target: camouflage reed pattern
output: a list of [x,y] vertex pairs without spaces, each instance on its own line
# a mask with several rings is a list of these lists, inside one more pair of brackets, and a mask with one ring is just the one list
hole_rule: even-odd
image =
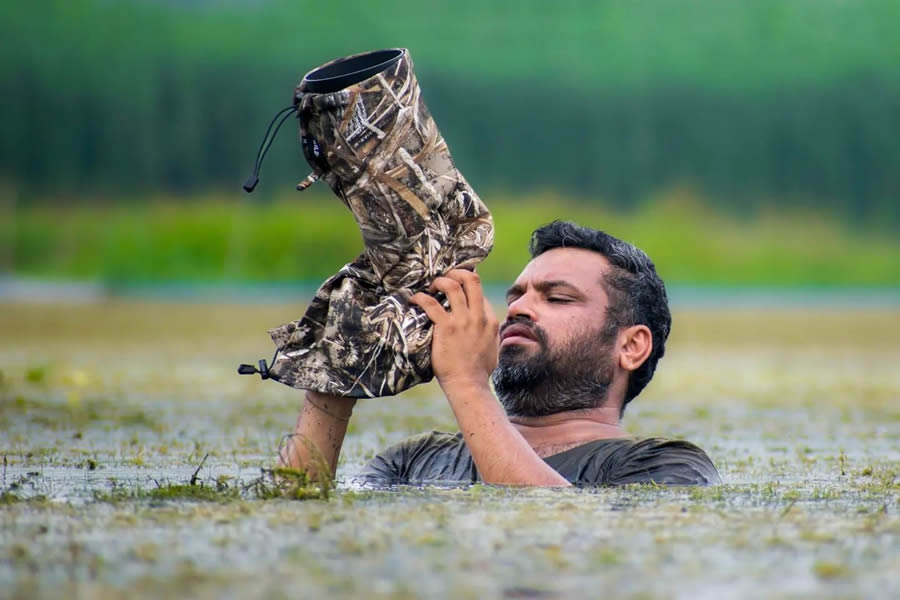
[[433,325],[421,309],[408,301],[412,294],[425,290],[435,278],[454,268],[472,268],[490,253],[493,243],[493,223],[489,211],[454,165],[448,148],[422,98],[407,49],[403,50],[399,61],[367,79],[332,93],[307,93],[306,78],[294,89],[303,151],[314,172],[298,189],[321,177],[352,212],[364,239],[365,251],[321,286],[303,317],[269,331],[279,351],[268,373],[271,378],[296,388],[358,398],[392,395],[433,378],[430,356]]

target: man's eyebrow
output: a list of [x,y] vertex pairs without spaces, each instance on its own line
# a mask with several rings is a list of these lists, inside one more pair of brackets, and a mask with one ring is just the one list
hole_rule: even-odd
[[570,293],[574,295],[581,296],[583,295],[580,289],[574,285],[564,280],[550,280],[536,283],[535,288],[541,292],[546,294],[558,288],[565,288]]
[[522,285],[518,284],[513,284],[506,292],[505,297],[508,299],[512,297],[519,297],[524,293],[524,289]]
[[[560,288],[564,288],[570,293],[579,297],[583,296],[581,290],[574,285],[563,280],[549,280],[536,283],[534,287],[543,294],[547,294],[556,289]],[[506,298],[518,297],[524,294],[524,286],[519,284],[515,284],[506,291]]]

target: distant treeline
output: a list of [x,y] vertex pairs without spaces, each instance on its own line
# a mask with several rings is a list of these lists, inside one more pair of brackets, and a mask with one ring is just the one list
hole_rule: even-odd
[[[817,207],[852,220],[900,223],[900,122],[900,1],[825,2],[817,0],[573,2],[402,1],[369,3],[287,1],[169,2],[94,0],[47,0],[6,5],[0,27],[0,176],[28,197],[60,194],[75,197],[128,193],[192,193],[212,187],[237,190],[247,173],[269,117],[289,102],[293,86],[305,71],[331,58],[375,47],[409,46],[427,101],[461,169],[478,189],[516,192],[555,188],[569,194],[627,207],[661,189],[689,185],[737,212],[778,204]],[[293,130],[277,140],[264,167],[260,194],[282,190],[306,175]]]

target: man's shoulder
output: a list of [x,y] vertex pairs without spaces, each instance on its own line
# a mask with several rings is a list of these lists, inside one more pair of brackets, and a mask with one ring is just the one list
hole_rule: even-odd
[[362,478],[371,483],[400,483],[423,482],[441,480],[460,480],[470,478],[468,465],[472,462],[461,433],[451,433],[432,430],[411,437],[387,448],[374,457],[366,466],[361,474]]
[[432,430],[414,435],[385,450],[387,452],[394,448],[399,448],[414,449],[426,447],[442,447],[453,446],[464,443],[461,432],[454,433]]
[[627,438],[600,440],[583,445],[562,454],[570,454],[567,460],[563,460],[560,466],[575,472],[562,474],[574,482],[586,485],[606,484],[617,485],[636,483],[654,483],[662,485],[708,485],[720,483],[719,475],[711,459],[700,447],[690,441],[653,437],[649,438]]
[[669,485],[708,485],[717,484],[721,482],[716,468],[707,453],[691,441],[652,437],[635,440],[623,457],[623,461],[617,474],[623,483],[639,482]]
[[378,454],[382,457],[402,455],[408,460],[423,451],[457,446],[464,443],[461,433],[449,433],[436,430],[432,430],[418,434],[412,436],[385,449]]

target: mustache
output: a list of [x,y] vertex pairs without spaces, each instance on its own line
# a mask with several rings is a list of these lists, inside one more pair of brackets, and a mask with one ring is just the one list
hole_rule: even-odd
[[518,325],[527,328],[542,348],[547,348],[547,337],[546,333],[542,328],[526,317],[514,317],[504,322],[499,331],[499,335],[502,336],[505,330],[514,325]]

